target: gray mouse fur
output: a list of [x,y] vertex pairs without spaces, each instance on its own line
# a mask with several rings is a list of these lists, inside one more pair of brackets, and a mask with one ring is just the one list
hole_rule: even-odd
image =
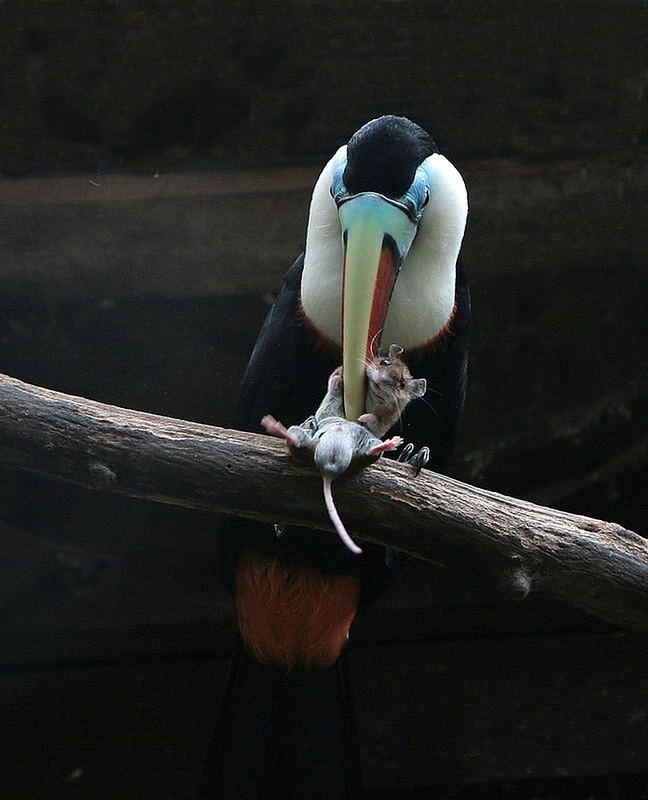
[[366,413],[358,419],[375,435],[381,437],[398,422],[404,409],[412,400],[425,394],[427,387],[426,378],[413,378],[407,366],[400,357],[403,351],[403,347],[393,344],[389,347],[387,355],[377,355],[367,364],[367,378]]
[[387,356],[377,356],[367,364],[368,383],[366,404],[367,412],[360,417],[357,423],[344,418],[342,367],[338,367],[329,377],[326,394],[316,412],[302,423],[286,429],[283,424],[270,415],[266,415],[261,421],[268,433],[285,439],[291,452],[298,460],[315,465],[322,476],[325,503],[331,520],[344,544],[354,553],[362,552],[348,534],[335,507],[331,489],[332,481],[351,468],[358,468],[374,461],[384,452],[398,448],[404,441],[399,435],[383,442],[379,438],[397,422],[405,406],[414,398],[422,396],[426,390],[426,379],[413,379],[407,367],[400,358],[404,349],[392,343]]
[[334,505],[331,488],[332,481],[352,467],[364,466],[376,460],[383,452],[396,449],[403,443],[402,438],[397,436],[384,442],[375,436],[363,425],[346,420],[341,413],[343,408],[341,368],[337,368],[329,377],[327,393],[315,414],[300,425],[294,425],[287,429],[271,415],[264,416],[262,423],[268,433],[285,439],[291,452],[298,460],[313,464],[322,475],[324,497],[329,516],[342,541],[354,554],[363,552],[349,536]]

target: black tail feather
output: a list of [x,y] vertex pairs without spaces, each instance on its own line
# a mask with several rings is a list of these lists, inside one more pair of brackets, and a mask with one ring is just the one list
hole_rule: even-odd
[[239,645],[234,655],[215,736],[211,746],[199,796],[203,800],[357,800],[361,790],[359,755],[348,675],[348,656],[344,655],[330,668],[296,667],[290,670],[270,664],[263,664],[254,659],[243,646]]

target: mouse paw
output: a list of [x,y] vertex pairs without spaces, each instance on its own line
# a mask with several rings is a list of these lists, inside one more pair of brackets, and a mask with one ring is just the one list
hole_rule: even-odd
[[369,429],[370,429],[377,424],[378,420],[375,414],[371,413],[364,413],[357,419],[358,423]]
[[426,466],[430,458],[430,449],[426,446],[422,447],[417,453],[414,452],[415,448],[412,443],[408,443],[398,457],[397,460],[402,463],[406,463],[412,466],[415,472],[415,477],[419,474],[422,468]]
[[342,368],[338,367],[330,376],[328,382],[328,392],[337,394],[341,393],[343,381],[342,374]]
[[370,449],[368,455],[372,456],[381,454],[381,453],[394,450],[401,446],[404,440],[399,436],[395,436],[375,446]]

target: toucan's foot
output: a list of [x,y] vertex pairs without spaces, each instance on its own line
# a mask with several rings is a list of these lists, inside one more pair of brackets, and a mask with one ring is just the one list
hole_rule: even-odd
[[315,416],[309,416],[299,427],[306,429],[312,434],[316,432],[318,428],[317,420]]
[[412,443],[408,443],[397,457],[397,461],[403,463],[407,463],[414,452],[414,446]]
[[399,455],[397,460],[402,463],[406,463],[412,466],[415,471],[415,476],[418,476],[422,468],[426,466],[430,458],[430,449],[426,446],[422,447],[419,451],[415,453],[415,448],[412,443],[408,443]]

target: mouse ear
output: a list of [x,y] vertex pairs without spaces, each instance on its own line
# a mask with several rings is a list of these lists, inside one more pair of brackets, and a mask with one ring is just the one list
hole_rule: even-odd
[[403,352],[403,348],[396,344],[391,344],[389,348],[389,358],[398,358]]
[[419,379],[411,379],[408,384],[409,388],[411,392],[414,397],[421,397],[425,394],[427,387],[426,378],[421,378]]

